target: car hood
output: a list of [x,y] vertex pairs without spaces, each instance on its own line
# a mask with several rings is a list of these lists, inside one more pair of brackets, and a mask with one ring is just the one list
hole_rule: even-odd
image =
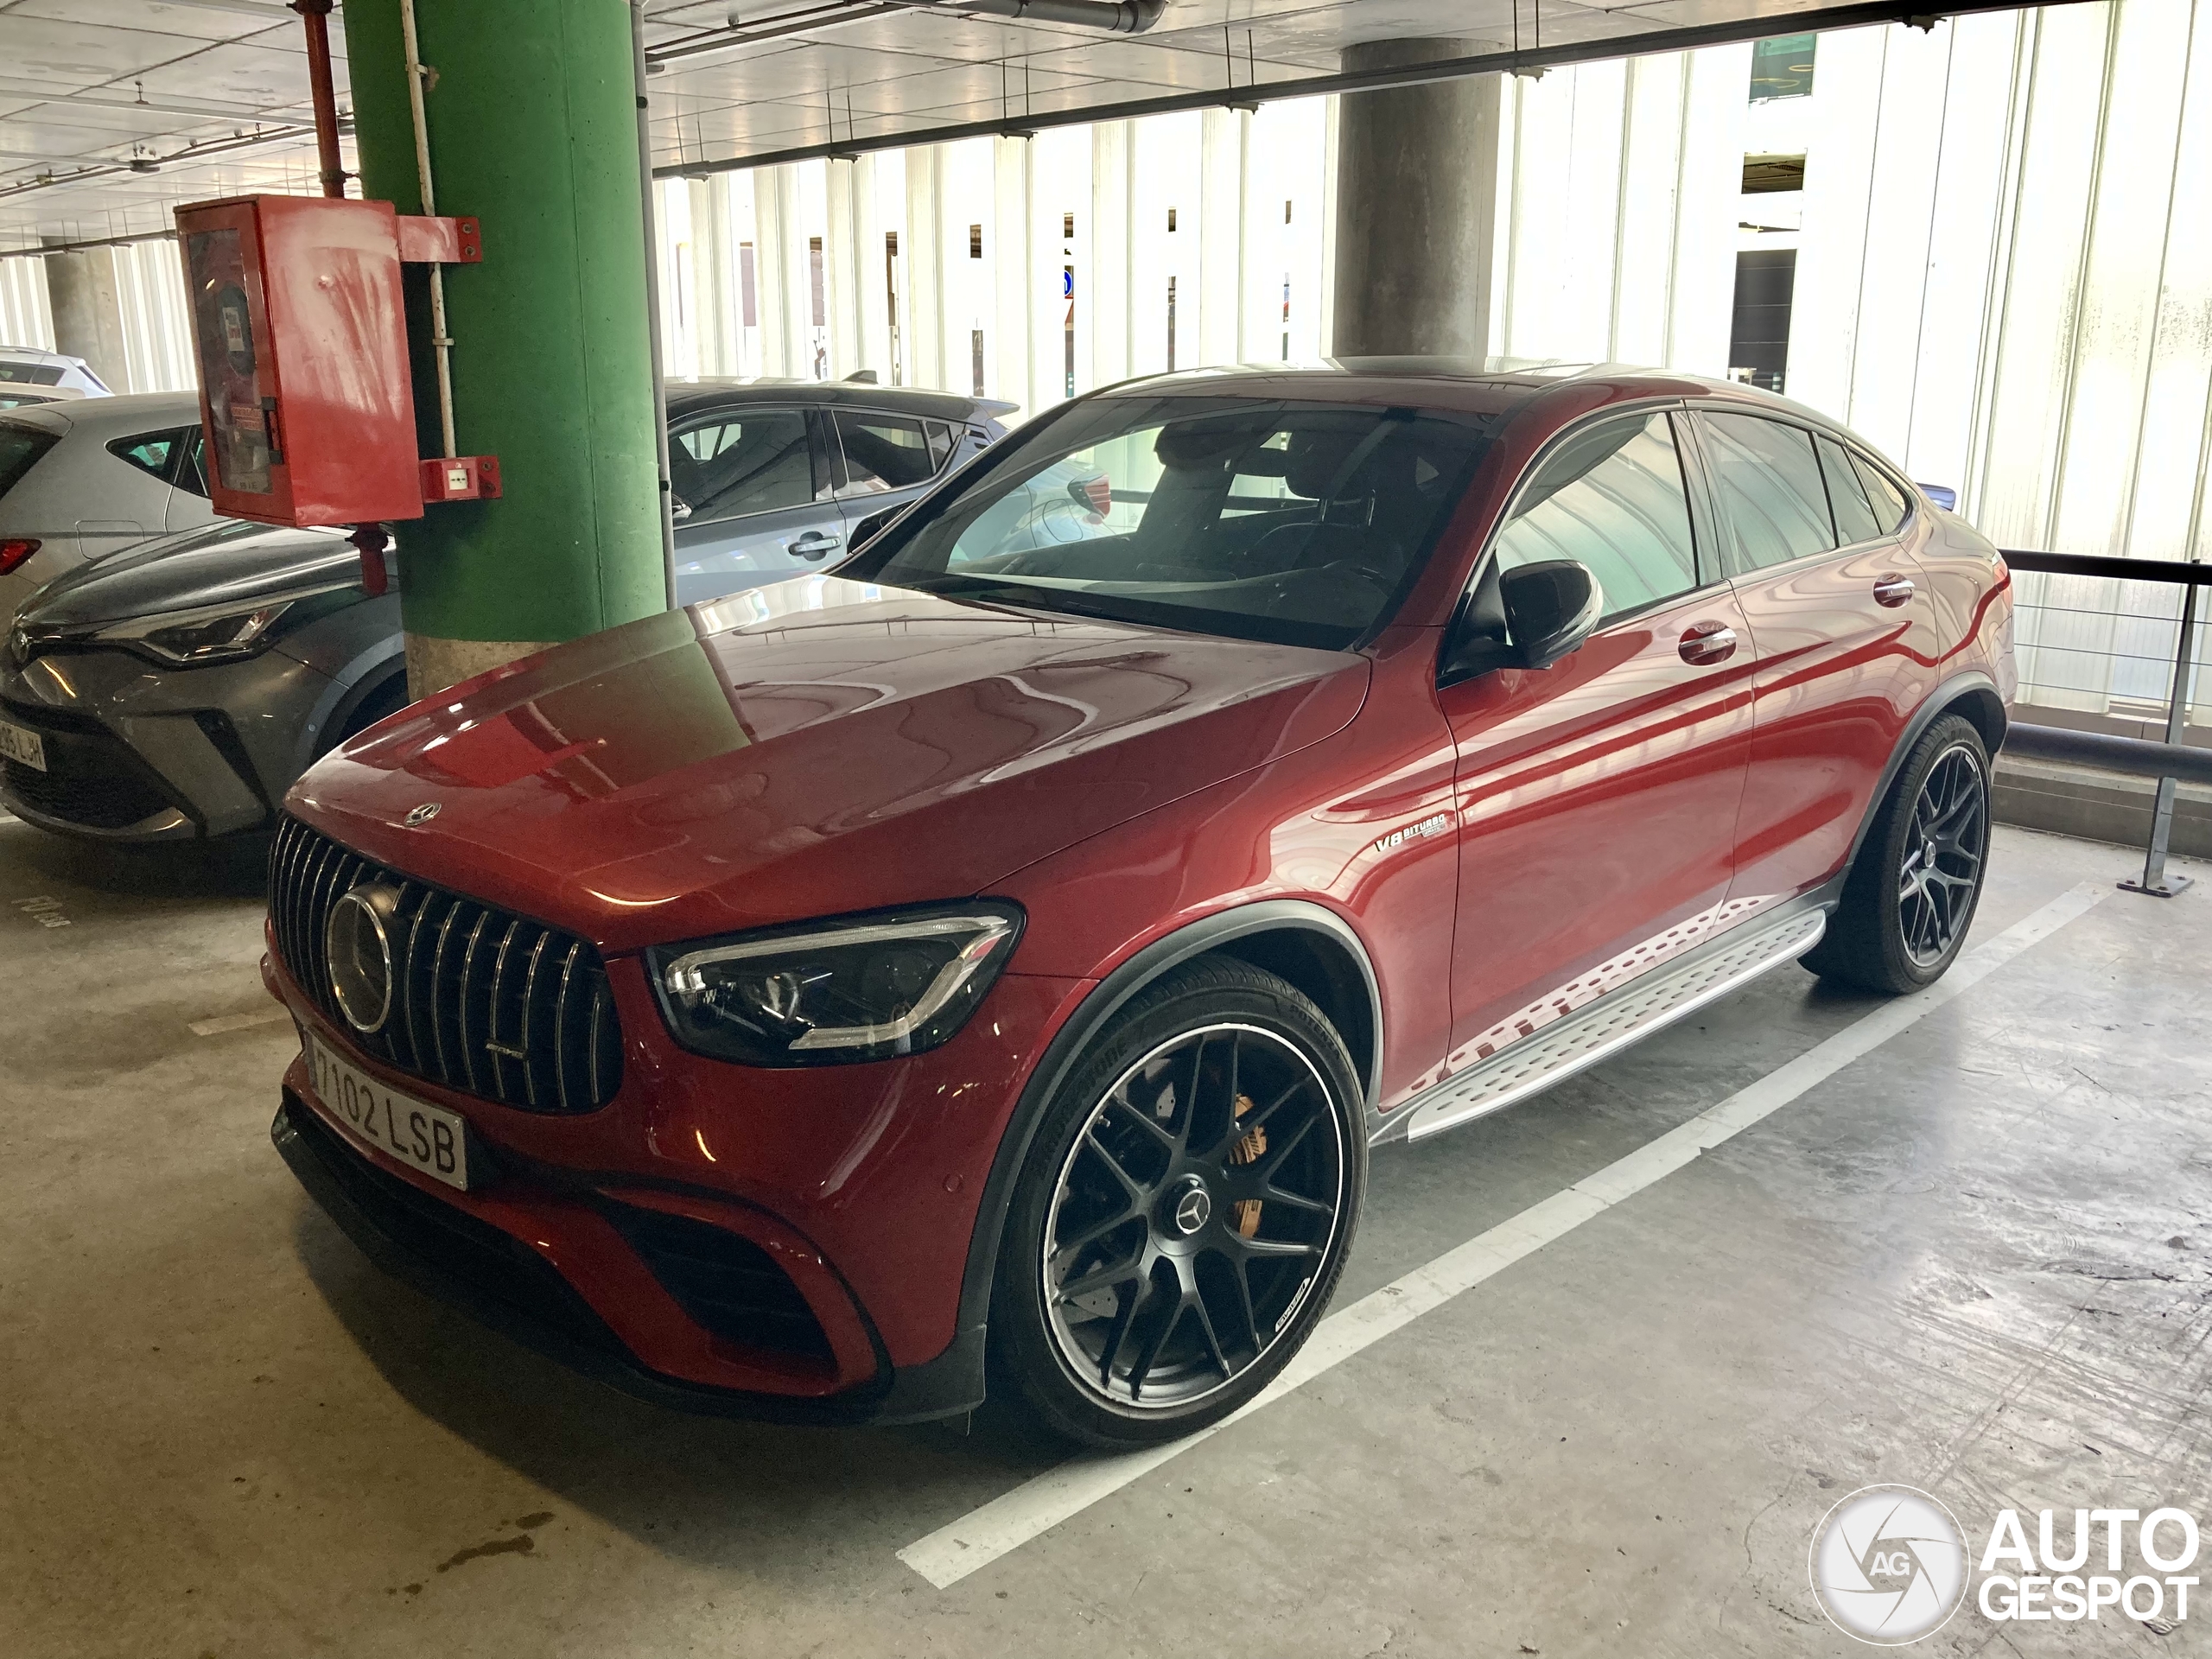
[[46,586],[21,614],[26,627],[67,632],[135,618],[236,602],[241,609],[358,574],[359,553],[339,531],[274,529],[230,520],[135,548],[121,555],[76,568]]
[[618,627],[488,675],[404,713],[316,766],[291,792],[289,810],[335,839],[398,869],[587,937],[609,952],[825,915],[976,894],[1026,865],[1131,817],[1323,739],[1350,721],[1365,695],[1369,664],[1360,656],[1017,612],[823,576],[799,579]]

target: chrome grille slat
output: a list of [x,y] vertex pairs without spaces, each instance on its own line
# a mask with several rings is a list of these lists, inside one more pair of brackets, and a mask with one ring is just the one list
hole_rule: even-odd
[[564,958],[556,995],[553,1039],[556,1093],[563,1110],[575,1110],[569,1080],[569,1007],[578,961],[584,949],[581,942],[571,942]]
[[499,1097],[479,1084],[475,1056],[479,1043],[471,1037],[472,993],[479,943],[493,919],[490,911],[479,910],[461,951],[460,983],[457,991],[461,1052],[467,1076],[469,1090],[494,1099]]
[[532,1014],[545,950],[553,935],[542,929],[530,952],[522,992],[522,1014],[518,1045],[525,1057],[523,1065],[524,1090],[529,1105],[534,1109],[541,1107],[532,1058],[538,1048],[533,1040]]
[[[604,969],[590,944],[385,868],[287,817],[272,842],[268,874],[274,946],[294,980],[362,1052],[410,1074],[519,1109],[571,1113],[595,1110],[613,1099],[622,1077],[620,1028]],[[397,887],[391,1016],[375,1034],[351,1032],[336,1006],[323,956],[328,918],[339,898],[366,880]],[[515,1052],[503,1054],[486,1046],[490,1042]]]

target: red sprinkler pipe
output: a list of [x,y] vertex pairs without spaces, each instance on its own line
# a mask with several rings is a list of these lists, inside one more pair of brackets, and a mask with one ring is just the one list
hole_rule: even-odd
[[333,9],[333,0],[290,0],[290,8],[302,17],[305,31],[321,178],[324,196],[337,198],[346,196],[346,177],[340,153],[327,19]]

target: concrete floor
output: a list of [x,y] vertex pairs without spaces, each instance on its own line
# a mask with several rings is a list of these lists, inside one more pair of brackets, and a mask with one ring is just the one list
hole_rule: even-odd
[[[0,1103],[0,1656],[885,1656],[889,1655],[1826,1655],[1866,1651],[1823,1622],[1806,1586],[1810,1530],[1836,1498],[1870,1481],[1923,1485],[1948,1502],[1979,1546],[1999,1508],[2186,1506],[2212,1522],[2206,1405],[2212,1298],[2212,882],[2172,903],[2116,894],[1768,1119],[1362,1353],[940,1592],[894,1552],[1047,1467],[1059,1453],[1008,1417],[876,1433],[804,1431],[671,1416],[576,1378],[380,1275],[304,1198],[265,1137],[292,1031],[280,1021],[195,1035],[192,1023],[260,1014],[257,855],[128,857],[75,848],[0,820],[0,970],[8,1020]],[[1421,1147],[1383,1153],[1340,1306],[1624,1155],[1843,1028],[1872,1007],[1786,968],[1633,1053],[1521,1108]],[[1919,1652],[2052,1654],[2212,1652],[2206,1612],[2165,1635],[2108,1612],[2096,1625],[1993,1625],[1968,1606]],[[2120,849],[2004,830],[1976,935],[1990,938],[2072,887],[2129,873]]]

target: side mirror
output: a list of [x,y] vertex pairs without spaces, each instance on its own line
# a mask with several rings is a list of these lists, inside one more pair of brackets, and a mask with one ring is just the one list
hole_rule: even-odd
[[673,521],[681,522],[691,516],[692,509],[683,498],[671,493],[671,515]]
[[1921,482],[1917,487],[1936,505],[1947,511],[1956,511],[1957,493],[1953,487]]
[[1593,574],[1578,561],[1560,560],[1537,563],[1498,572],[1493,563],[1484,574],[1459,619],[1453,639],[1440,667],[1440,683],[1449,684],[1503,667],[1541,669],[1576,649],[1593,629],[1603,610],[1603,593]]
[[1604,610],[1602,589],[1592,572],[1578,560],[1552,560],[1523,565],[1502,573],[1498,593],[1506,620],[1512,662],[1525,669],[1542,669],[1576,650],[1594,629]]

